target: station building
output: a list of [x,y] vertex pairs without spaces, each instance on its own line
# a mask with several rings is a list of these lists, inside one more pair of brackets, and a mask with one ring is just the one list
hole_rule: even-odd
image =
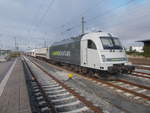
[[3,62],[8,60],[9,58],[9,52],[11,51],[7,50],[0,50],[0,62]]
[[9,55],[7,54],[11,51],[9,50],[1,50],[0,48],[0,56],[4,56]]
[[137,51],[135,52],[143,53],[144,51],[143,50],[143,46],[129,46],[131,47],[127,49],[127,51],[130,51],[130,48],[131,48],[132,51]]
[[143,51],[144,49],[144,56],[149,57],[150,57],[150,39],[146,39],[148,40],[141,40],[136,42],[143,42],[144,44]]

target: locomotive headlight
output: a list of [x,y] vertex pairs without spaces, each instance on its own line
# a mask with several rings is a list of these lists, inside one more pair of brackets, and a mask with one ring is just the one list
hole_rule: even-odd
[[105,55],[101,55],[103,63],[104,62],[106,62],[106,59]]

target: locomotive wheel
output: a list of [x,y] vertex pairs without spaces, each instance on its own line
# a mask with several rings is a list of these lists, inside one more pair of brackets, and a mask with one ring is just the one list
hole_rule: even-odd
[[85,68],[81,68],[83,74],[87,74],[87,69]]
[[88,73],[89,76],[93,77],[94,75],[94,73],[91,69]]

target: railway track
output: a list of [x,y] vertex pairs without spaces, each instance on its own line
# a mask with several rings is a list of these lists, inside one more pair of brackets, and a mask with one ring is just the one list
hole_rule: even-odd
[[150,79],[150,74],[148,73],[141,72],[135,71],[130,75],[137,77],[146,79]]
[[[145,86],[141,85],[131,82],[125,80],[119,79],[112,81],[108,81],[102,80],[92,77],[87,76],[74,72],[72,73],[77,74],[80,76],[85,79],[87,79],[99,85],[104,87],[109,88],[114,91],[130,99],[135,100],[135,101],[144,103],[146,105],[150,105],[150,87]],[[59,66],[59,67],[55,65],[49,64],[49,65],[61,70],[63,70],[68,72],[71,71],[67,69]]]
[[[29,81],[28,79],[28,90],[30,87],[30,96],[31,104],[32,112],[35,113],[48,113],[53,112],[55,113],[55,109],[51,106],[50,105],[44,92],[41,85],[40,84],[35,76],[32,72],[29,66],[25,61],[23,58],[22,61],[26,70],[28,77]],[[29,72],[30,74],[32,76],[29,76]]]
[[48,73],[42,68],[38,65],[34,63],[44,74],[45,72],[45,77],[43,74],[42,76],[34,75],[34,74],[27,63],[26,64],[28,68],[32,74],[33,82],[32,84],[34,88],[34,92],[35,92],[37,96],[37,100],[38,100],[40,105],[42,109],[41,111],[43,111],[47,113],[68,113],[103,113],[101,109],[95,106],[89,101],[88,101],[83,97],[79,95],[79,94],[69,87],[67,86],[56,78],[50,74]]
[[150,70],[150,67],[138,66],[135,67],[138,69]]
[[150,87],[148,87],[141,85],[130,82],[123,80],[119,79],[114,81],[106,81],[95,78],[88,77],[84,78],[86,77],[83,78],[86,79],[90,80],[96,84],[97,84],[106,88],[108,88],[120,94],[122,95],[120,96],[124,96],[130,99],[134,100],[138,102],[141,102],[146,105],[150,105]]

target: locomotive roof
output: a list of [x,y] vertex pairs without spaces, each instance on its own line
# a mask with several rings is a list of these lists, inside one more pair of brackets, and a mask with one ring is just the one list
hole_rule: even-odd
[[81,35],[77,37],[72,37],[68,39],[62,40],[63,41],[53,43],[52,46],[61,45],[72,43],[78,41],[80,41],[83,35]]
[[78,41],[80,41],[83,36],[87,34],[91,35],[95,34],[93,35],[104,36],[108,37],[106,36],[111,37],[113,36],[109,33],[104,32],[100,31],[97,32],[95,32],[87,33],[83,34],[76,37],[72,37],[68,39],[63,40],[59,42],[54,42],[52,45],[52,46],[63,45],[71,43]]

